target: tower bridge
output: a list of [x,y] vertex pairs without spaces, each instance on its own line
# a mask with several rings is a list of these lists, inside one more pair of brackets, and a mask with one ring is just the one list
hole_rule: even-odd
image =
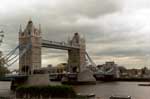
[[22,74],[28,75],[33,74],[33,71],[37,69],[41,68],[41,49],[42,47],[49,48],[59,49],[63,50],[67,50],[68,52],[68,71],[72,73],[76,72],[80,72],[83,71],[86,61],[86,54],[85,41],[83,38],[82,39],[78,33],[75,33],[72,39],[68,42],[67,43],[63,42],[59,42],[47,40],[43,40],[41,36],[41,28],[39,25],[39,29],[35,28],[32,21],[29,21],[24,31],[23,32],[21,27],[20,26],[19,37],[19,45],[20,45],[23,47],[19,47],[19,51],[20,55],[23,51],[27,49],[27,45],[30,45],[30,47],[21,57],[19,56],[19,71],[21,75]]
[[[86,62],[86,55],[88,59],[89,57],[89,55],[87,56],[85,41],[83,38],[82,39],[78,33],[75,33],[72,39],[66,43],[67,42],[59,42],[42,39],[41,34],[41,29],[40,25],[38,29],[34,26],[32,21],[30,20],[27,25],[23,32],[22,29],[22,27],[20,25],[19,34],[19,45],[18,45],[5,56],[4,56],[1,58],[0,59],[5,59],[5,63],[7,66],[11,66],[16,62],[19,60],[19,73],[27,75],[32,74],[32,72],[36,69],[42,68],[41,67],[41,49],[42,47],[49,48],[64,50],[67,50],[68,52],[68,64],[69,68],[68,71],[71,72],[79,72],[83,70]],[[19,48],[19,54],[17,51]],[[90,58],[89,60],[91,60]]]
[[[40,25],[38,29],[36,28],[35,27],[32,21],[30,20],[27,25],[23,32],[22,29],[22,27],[20,25],[19,34],[19,45],[8,54],[0,59],[4,59],[5,58],[7,66],[11,66],[13,64],[18,60],[19,60],[19,75],[22,75],[29,76],[34,74],[34,70],[37,70],[41,68],[41,56],[42,52],[41,51],[42,47],[49,48],[64,50],[67,50],[68,52],[68,67],[67,71],[73,74],[74,73],[78,73],[79,77],[77,77],[81,80],[84,79],[93,80],[92,75],[94,75],[90,72],[84,70],[86,70],[86,62],[88,59],[90,63],[94,66],[96,66],[86,51],[86,44],[84,39],[80,37],[81,36],[77,33],[75,33],[72,39],[66,43],[67,42],[59,42],[42,39],[41,34],[42,33]],[[17,51],[19,48],[19,53],[17,53]]]

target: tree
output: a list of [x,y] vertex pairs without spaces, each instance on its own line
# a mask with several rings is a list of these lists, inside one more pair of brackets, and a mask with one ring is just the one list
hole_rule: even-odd
[[6,67],[2,66],[0,66],[0,76],[2,76],[6,74],[7,73],[9,73],[9,71]]
[[0,51],[0,76],[2,76],[6,74],[7,73],[9,73],[9,71],[5,66],[4,68],[5,60],[5,59],[1,57],[2,56],[2,52]]

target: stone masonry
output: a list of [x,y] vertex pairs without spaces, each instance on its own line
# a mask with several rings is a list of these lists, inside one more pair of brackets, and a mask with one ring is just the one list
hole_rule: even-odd
[[69,43],[74,46],[79,46],[79,49],[72,49],[68,50],[68,60],[69,72],[73,73],[78,72],[79,72],[83,71],[84,67],[86,64],[85,65],[86,59],[85,55],[86,51],[85,53],[86,50],[85,41],[83,38],[82,39],[78,33],[75,33],[72,39]]
[[19,73],[22,74],[29,75],[34,73],[32,72],[36,69],[42,68],[41,67],[41,30],[39,25],[39,29],[36,29],[34,26],[32,21],[30,21],[32,20],[28,21],[28,23],[24,31],[23,32],[20,25],[19,36],[19,46],[20,44],[19,51],[19,55],[21,55],[21,53],[25,50],[28,45],[30,45],[30,47],[27,51],[27,52],[24,53],[23,56],[19,57]]

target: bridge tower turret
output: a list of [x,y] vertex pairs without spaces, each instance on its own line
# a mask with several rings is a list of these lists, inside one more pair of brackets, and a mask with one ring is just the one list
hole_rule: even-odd
[[86,50],[85,39],[81,38],[79,34],[77,33],[75,33],[72,39],[69,43],[73,46],[79,46],[79,49],[72,49],[68,50],[68,66],[69,72],[74,73],[83,71],[85,69],[86,61],[86,56],[85,58]]
[[[32,72],[36,69],[37,69],[41,67],[41,29],[39,25],[39,29],[35,28],[32,21],[30,20],[29,20],[27,25],[24,31],[23,32],[20,25],[19,34],[19,46],[20,44],[19,51],[19,55],[21,55],[24,50],[28,50],[22,55],[23,56],[19,56],[19,73],[22,74],[29,75],[34,73]],[[27,45],[28,46],[30,46],[29,48],[27,49]]]

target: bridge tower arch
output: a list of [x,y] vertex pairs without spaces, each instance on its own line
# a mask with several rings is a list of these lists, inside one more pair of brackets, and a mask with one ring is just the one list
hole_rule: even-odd
[[[19,36],[19,54],[20,56],[23,50],[24,51],[26,48],[27,50],[21,57],[19,56],[19,72],[20,74],[29,75],[34,73],[32,72],[36,69],[42,68],[41,67],[41,29],[39,24],[39,29],[35,28],[33,22],[30,20],[29,20],[27,25],[24,31],[23,32],[21,27],[20,25]],[[29,45],[29,49],[27,49],[28,47]]]
[[85,39],[80,37],[79,33],[75,33],[72,39],[72,40],[69,41],[70,45],[75,46],[79,46],[79,49],[69,49],[68,52],[68,64],[69,72],[73,73],[80,72],[84,70],[86,65],[86,59],[85,54],[86,56],[86,50]]

